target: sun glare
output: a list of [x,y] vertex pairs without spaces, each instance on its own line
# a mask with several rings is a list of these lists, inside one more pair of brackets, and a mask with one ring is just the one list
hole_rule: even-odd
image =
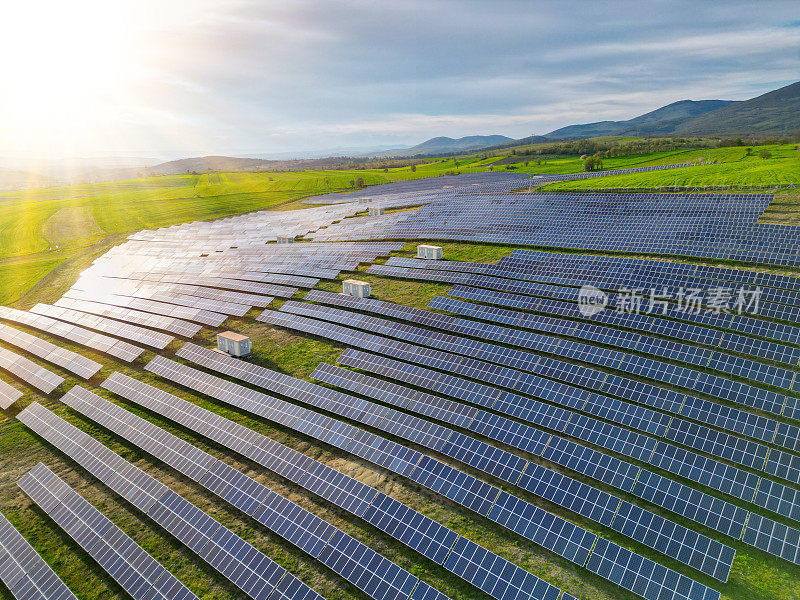
[[15,127],[26,129],[32,135],[41,134],[45,129],[62,127],[66,121],[73,123],[82,121],[116,97],[129,74],[130,64],[127,54],[130,49],[130,19],[134,16],[127,5],[112,1],[84,1],[72,2],[35,0],[7,5],[3,15],[0,38],[0,48],[4,57],[4,89],[0,101],[5,119],[13,116]]

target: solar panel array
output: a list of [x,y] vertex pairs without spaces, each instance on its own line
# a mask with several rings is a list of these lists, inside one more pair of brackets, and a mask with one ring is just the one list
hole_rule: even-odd
[[[726,580],[735,553],[732,549],[645,510],[635,507],[629,507],[636,515],[621,516],[621,506],[628,505],[611,495],[545,468],[530,463],[471,437],[441,426],[434,426],[422,420],[344,394],[334,393],[318,386],[312,386],[254,365],[245,365],[193,345],[185,345],[177,354],[202,365],[248,381],[270,391],[280,391],[293,399],[306,402],[312,393],[328,399],[328,403],[310,402],[330,412],[347,416],[460,461],[478,470],[524,489],[655,548],[722,581]],[[527,441],[532,444],[543,437],[538,434]],[[353,416],[351,406],[359,405],[360,412]],[[519,500],[516,508],[520,510],[527,504]],[[665,540],[672,539],[673,547],[668,547]],[[664,538],[663,531],[670,534]]]
[[[238,452],[360,517],[496,598],[526,597],[548,599],[557,596],[557,589],[498,556],[471,542],[467,543],[461,537],[430,519],[350,477],[338,472],[287,447],[164,392],[115,372],[104,384],[108,389],[197,431]],[[192,380],[204,374],[167,360],[155,360],[149,365],[158,374],[186,385],[193,385]],[[237,404],[234,387],[232,392],[224,401]],[[205,375],[207,385],[220,384],[218,379]],[[473,555],[466,563],[463,551]],[[361,436],[361,444],[369,444],[369,439]],[[253,393],[251,397],[256,400],[264,395]],[[276,405],[286,406],[290,406],[277,400]],[[313,423],[319,428],[319,420]]]
[[[373,598],[380,600],[399,597],[408,598],[418,589],[419,579],[332,525],[207,453],[137,416],[84,389],[76,386],[62,399],[65,404],[131,442],[188,477],[317,559]],[[372,489],[362,485],[360,492],[375,493]]]
[[166,486],[119,456],[90,436],[66,422],[34,401],[16,417],[44,439],[63,452],[184,544],[203,560],[255,600],[265,600],[287,594],[289,590],[293,591],[292,598],[307,600],[321,600],[320,596],[254,547]]
[[124,341],[120,340],[45,316],[3,306],[0,306],[0,319],[22,324],[37,329],[54,336],[63,338],[73,342],[112,356],[126,362],[131,362],[143,353],[143,349]]
[[[349,349],[339,359],[344,362],[363,369],[381,372],[421,387],[463,399],[532,423],[609,449],[706,485],[733,497],[746,500],[783,516],[800,519],[794,508],[796,492],[791,487],[705,457],[653,436],[663,436],[682,445],[696,441],[680,433],[699,429],[690,425],[671,428],[671,419],[657,419],[657,414],[632,407],[626,413],[619,402],[604,402],[555,381],[537,380],[534,387],[523,387],[521,391],[561,405],[607,419],[617,419],[624,427],[614,426],[578,413],[535,401],[520,395],[443,373],[465,374],[471,379],[516,389],[515,382],[526,380],[520,372],[480,366],[478,361],[449,358],[445,352],[426,352],[424,347],[411,345],[308,318],[267,311],[258,319],[310,333],[407,361],[415,362],[439,369],[435,371]],[[792,550],[781,548],[778,555],[797,561],[796,544]],[[627,483],[612,476],[608,482],[627,491]],[[717,450],[713,445],[706,444],[698,448],[705,452]],[[732,532],[737,539],[745,520],[740,518],[741,525]],[[777,451],[778,465],[783,454],[790,458],[794,455]],[[717,452],[725,459],[730,459],[734,453]],[[427,339],[444,337],[428,331]],[[779,473],[775,465],[764,468],[770,472]],[[512,432],[520,428],[515,425],[506,427]],[[710,436],[710,440],[717,442],[719,437]],[[731,527],[723,522],[723,530]],[[669,437],[674,430],[679,435]],[[398,325],[398,330],[409,329]]]
[[0,513],[0,580],[16,600],[77,600],[75,596],[50,567],[5,517]]
[[[273,408],[265,412],[254,407],[260,396],[246,389],[158,357],[147,366],[148,370],[224,401],[274,420],[282,413],[280,423],[337,446],[417,482],[549,549],[581,565],[585,564],[596,539],[594,535],[513,495],[478,480],[433,458],[369,433],[371,443],[361,441],[365,432],[307,410],[301,410],[267,395],[263,401]],[[244,364],[215,353],[188,344],[179,351],[179,355],[268,389],[277,390],[283,395],[380,428],[385,421],[387,430],[402,436],[414,429],[410,421],[393,426],[385,408],[371,408],[371,404],[262,368]],[[678,589],[692,588],[694,594],[714,596],[718,592],[671,571],[669,589],[659,591],[666,597],[683,597]],[[699,541],[700,537],[688,536],[707,551],[705,557],[688,559],[707,569],[715,561],[710,555],[727,556],[721,562],[733,558],[733,551],[718,543],[709,545]],[[438,435],[434,428],[427,426],[411,436],[419,444],[425,438],[438,438],[437,451],[444,451],[449,436]],[[572,485],[562,479],[564,487],[548,486],[550,499],[558,499]],[[473,465],[487,464],[487,458],[477,453]],[[725,566],[720,566],[721,571],[711,567],[716,574],[724,578]],[[574,509],[582,502],[580,494],[575,497]],[[495,469],[500,474],[508,465]],[[379,442],[383,451],[375,454]],[[536,487],[532,485],[525,488],[534,491]]]
[[512,193],[501,183],[424,194],[425,205],[418,210],[392,214],[391,218],[359,217],[344,220],[310,235],[317,241],[400,239],[467,241],[558,248],[578,248],[608,252],[629,252],[699,257],[792,266],[800,266],[800,229],[794,226],[761,224],[757,221],[772,199],[770,194],[646,194],[561,193],[555,192]]
[[135,600],[198,600],[196,596],[173,575],[116,525],[76,492],[41,462],[19,480],[18,486],[74,540]]

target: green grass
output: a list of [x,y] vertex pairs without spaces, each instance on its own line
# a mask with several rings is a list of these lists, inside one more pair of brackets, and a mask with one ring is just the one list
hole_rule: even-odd
[[[561,182],[543,186],[544,190],[586,190],[602,188],[648,188],[674,186],[694,187],[711,186],[728,186],[747,187],[751,186],[800,185],[800,156],[792,145],[762,147],[773,153],[773,158],[763,159],[756,154],[763,148],[756,148],[752,155],[747,156],[744,148],[724,148],[713,150],[689,152],[674,158],[695,160],[699,158],[721,162],[667,170],[623,175],[613,175],[582,180]],[[670,164],[670,160],[662,157],[657,160],[644,162],[637,166],[646,166],[658,164]],[[614,166],[609,159],[604,159],[604,169],[623,168]]]

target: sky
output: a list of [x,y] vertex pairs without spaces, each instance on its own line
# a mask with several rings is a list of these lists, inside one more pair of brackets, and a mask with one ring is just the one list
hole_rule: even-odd
[[435,136],[502,134],[515,138],[544,133],[572,123],[626,119],[681,99],[747,99],[800,79],[800,14],[796,1],[629,1],[405,0],[398,2],[355,0],[26,0],[6,9],[0,28],[0,50],[6,58],[0,105],[0,156],[72,157],[113,155],[169,158],[214,154],[238,156],[326,149],[409,146]]

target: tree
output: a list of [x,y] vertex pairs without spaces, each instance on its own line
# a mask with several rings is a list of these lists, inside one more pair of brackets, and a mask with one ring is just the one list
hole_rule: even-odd
[[357,188],[361,188],[365,187],[363,177],[359,176],[356,181],[356,186]]
[[752,154],[752,149],[751,147],[747,147],[746,150],[746,156],[751,156]]
[[350,186],[354,188],[355,186],[355,182],[352,178],[349,182]]
[[759,154],[759,156],[763,159],[768,159],[772,157],[772,153],[770,151],[766,150],[762,150]]
[[412,172],[416,172],[416,169],[417,171],[416,165],[412,164],[410,169]]
[[602,159],[596,155],[585,157],[583,164],[585,172],[589,172],[602,170],[603,166]]

